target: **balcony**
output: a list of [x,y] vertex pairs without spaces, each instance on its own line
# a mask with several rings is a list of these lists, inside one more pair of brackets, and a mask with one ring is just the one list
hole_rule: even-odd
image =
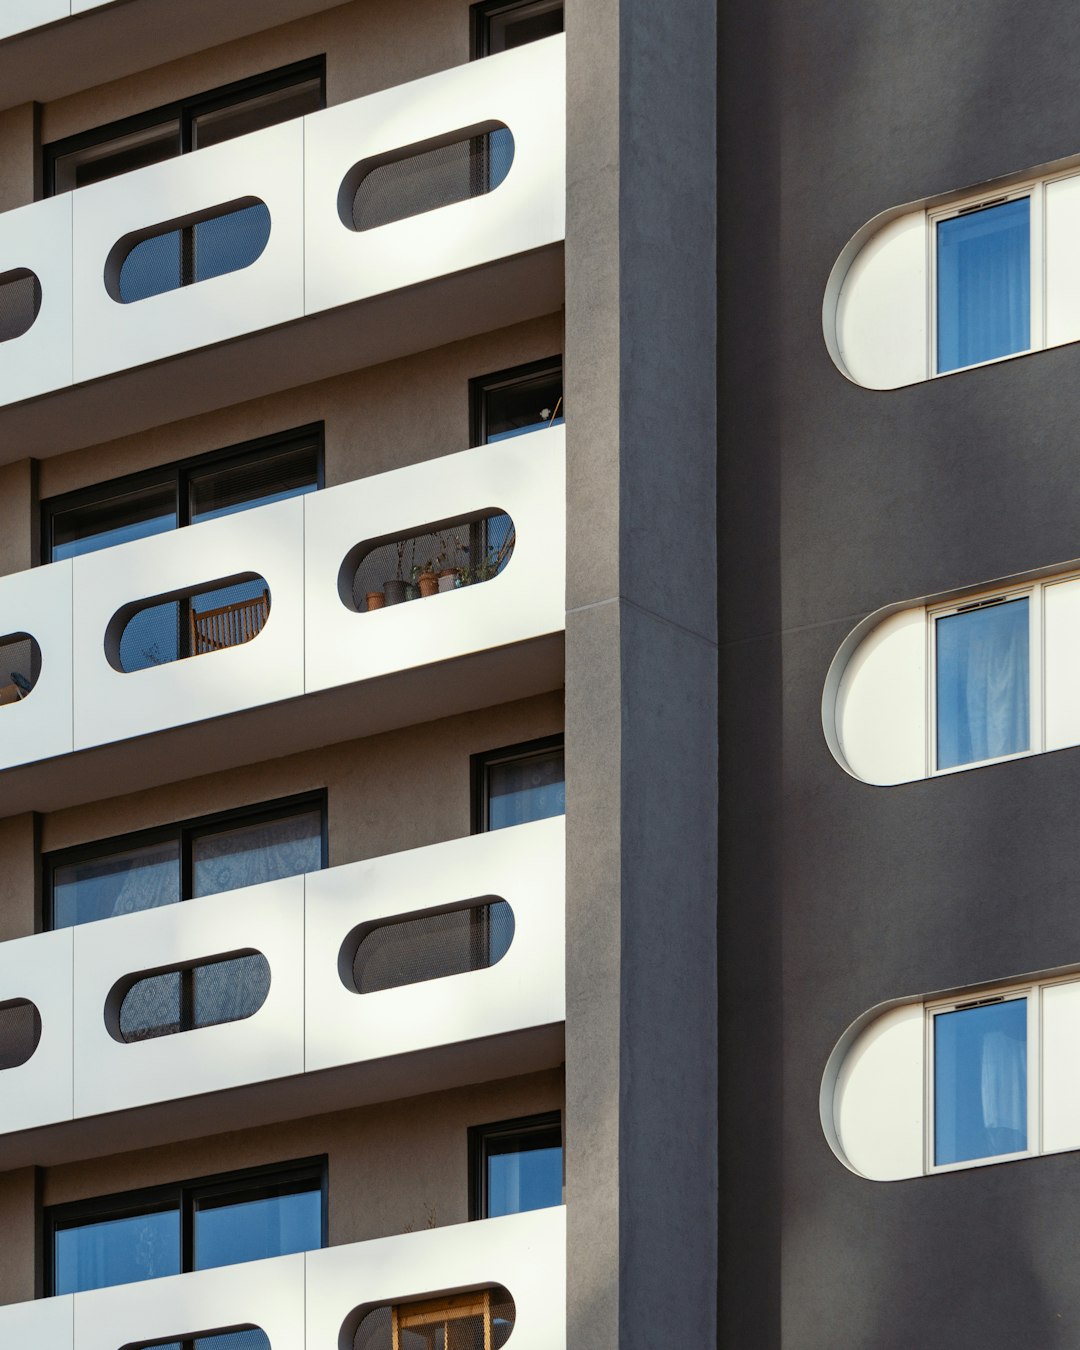
[[[420,705],[427,720],[561,687],[565,578],[564,429],[552,428],[0,578],[0,664],[16,683],[0,688],[0,812],[51,808],[99,797],[103,780],[120,793],[413,723]],[[366,589],[412,578],[438,543],[461,550],[471,529],[487,532],[471,571],[459,566],[452,589],[371,612]],[[15,649],[40,655],[24,672],[8,652]],[[143,738],[142,753],[132,754],[133,739]],[[219,720],[231,717],[227,737]]]
[[[53,454],[432,347],[554,311],[561,305],[565,185],[564,38],[558,36],[254,133],[0,215],[0,278],[33,273],[41,299],[28,327],[21,321],[0,344],[0,460]],[[200,270],[187,261],[171,282],[131,285],[141,261],[190,239],[188,254],[199,254],[200,231],[212,261]]]
[[564,822],[558,817],[230,892],[22,938],[0,945],[0,1067],[0,1118],[0,1157],[5,1168],[111,1151],[121,1127],[128,1147],[405,1096],[557,1065],[563,1056]]
[[500,1288],[512,1300],[495,1346],[505,1344],[505,1324],[512,1322],[512,1350],[562,1350],[565,1346],[565,1210],[559,1207],[331,1248],[0,1308],[0,1344],[34,1346],[38,1350],[102,1350],[174,1343],[193,1338],[210,1350],[215,1330],[257,1328],[264,1336],[251,1342],[283,1350],[389,1349],[391,1342],[360,1332],[368,1310],[392,1309],[407,1318],[410,1307],[428,1306],[441,1295]]

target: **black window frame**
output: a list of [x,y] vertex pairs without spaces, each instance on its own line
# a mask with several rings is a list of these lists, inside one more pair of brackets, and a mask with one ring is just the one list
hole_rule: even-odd
[[314,441],[316,460],[316,492],[325,488],[325,423],[320,421],[284,431],[266,435],[208,452],[43,499],[40,504],[39,565],[52,562],[54,519],[61,514],[147,488],[173,483],[177,530],[190,525],[190,478],[209,469],[225,469],[249,459],[270,458],[278,454]]
[[486,1219],[488,1203],[487,1185],[486,1148],[489,1141],[543,1133],[557,1128],[563,1164],[563,1185],[565,1185],[565,1146],[563,1130],[563,1114],[561,1109],[529,1116],[468,1127],[468,1164],[469,1222]]
[[41,931],[54,931],[54,875],[58,867],[94,861],[125,849],[177,840],[180,852],[180,904],[192,899],[193,868],[192,847],[194,839],[242,824],[254,824],[317,809],[321,815],[321,869],[328,867],[328,794],[325,788],[265,802],[250,804],[143,830],[136,831],[44,853],[41,857],[42,897]]
[[55,165],[59,158],[176,120],[179,124],[180,141],[176,158],[192,152],[192,127],[196,117],[317,78],[320,85],[319,108],[326,108],[326,56],[321,54],[236,81],[42,145],[42,179],[43,195],[48,198],[55,194]]
[[45,1297],[55,1296],[55,1239],[58,1231],[106,1221],[177,1210],[180,1216],[180,1274],[194,1272],[194,1218],[196,1205],[202,1198],[235,1195],[239,1199],[259,1199],[259,1192],[310,1181],[319,1183],[304,1190],[319,1190],[321,1205],[321,1249],[329,1245],[329,1158],[325,1154],[278,1164],[268,1164],[172,1183],[111,1194],[42,1208],[43,1270]]
[[491,767],[510,761],[543,756],[555,750],[565,750],[565,734],[561,732],[553,735],[473,754],[470,759],[471,833],[476,834],[490,832],[488,791],[489,773]]
[[[529,9],[545,0],[480,0],[470,6],[470,43],[472,60],[481,59],[491,54],[490,49],[490,19],[517,9]],[[560,6],[565,13],[565,0],[560,0]]]
[[[468,381],[470,445],[474,448],[487,444],[487,414],[486,397],[488,393],[557,372],[564,378],[564,356],[560,353],[550,357],[472,378]],[[556,408],[553,418],[559,414]]]

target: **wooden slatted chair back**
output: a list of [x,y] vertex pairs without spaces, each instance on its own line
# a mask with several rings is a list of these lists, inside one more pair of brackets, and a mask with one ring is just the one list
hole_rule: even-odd
[[265,588],[259,596],[199,612],[192,606],[189,612],[190,620],[191,655],[199,655],[244,644],[257,636],[268,618],[270,600],[269,593]]

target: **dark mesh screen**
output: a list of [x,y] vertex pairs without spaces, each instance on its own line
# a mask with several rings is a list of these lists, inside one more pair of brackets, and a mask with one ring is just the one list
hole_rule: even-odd
[[37,641],[23,632],[0,639],[0,707],[20,701],[30,693],[36,683],[41,667],[41,654]]
[[167,231],[140,241],[126,255],[120,269],[119,295],[122,303],[129,303],[248,267],[260,257],[269,239],[271,224],[269,209],[261,201],[240,208],[210,214],[183,229]]
[[194,1336],[171,1342],[145,1342],[129,1348],[131,1350],[271,1350],[271,1343],[265,1332],[253,1325],[230,1330],[198,1334]]
[[359,942],[352,963],[354,989],[364,994],[483,969],[495,964],[507,951],[513,938],[515,921],[510,905],[501,899],[490,902],[383,925],[367,933]]
[[38,316],[41,304],[41,287],[37,276],[29,270],[19,269],[0,275],[0,342],[18,338],[30,329]]
[[353,1350],[503,1350],[514,1328],[516,1313],[514,1301],[506,1289],[498,1287],[440,1299],[381,1306],[370,1311],[361,1319],[353,1338]]
[[126,673],[244,644],[261,633],[270,611],[270,595],[265,580],[253,574],[248,574],[231,584],[200,591],[184,598],[147,606],[137,611],[125,625],[119,641],[119,668]]
[[360,612],[425,597],[425,593],[436,593],[489,580],[504,569],[512,555],[516,537],[512,520],[507,515],[491,515],[478,519],[452,522],[438,530],[390,542],[372,549],[359,560],[352,581],[352,595],[355,606]]
[[119,1014],[120,1037],[126,1044],[251,1017],[261,1008],[269,992],[271,977],[268,961],[261,953],[249,953],[185,969],[161,972],[136,982],[124,997]]
[[513,157],[513,138],[509,130],[504,128],[463,139],[374,167],[362,178],[355,191],[352,208],[352,228],[362,231],[404,219],[490,192],[502,182],[509,170]]
[[37,1049],[41,1034],[41,1024],[39,1012],[33,1003],[21,999],[0,1004],[0,1070],[15,1068],[27,1062]]

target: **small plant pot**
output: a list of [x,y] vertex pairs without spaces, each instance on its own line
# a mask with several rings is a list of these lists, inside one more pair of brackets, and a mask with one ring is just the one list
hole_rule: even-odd
[[386,599],[382,591],[376,591],[367,593],[366,597],[367,611],[375,610],[384,607],[386,603]]
[[406,598],[405,582],[400,579],[391,579],[384,582],[383,591],[386,605],[393,605],[405,602]]
[[438,588],[439,592],[445,592],[455,589],[458,583],[458,574],[456,569],[448,569],[439,573],[438,580]]
[[440,588],[438,580],[433,572],[422,572],[418,578],[418,584],[421,598],[436,594]]
[[411,601],[420,598],[420,591],[417,583],[410,581],[405,583],[406,600]]

